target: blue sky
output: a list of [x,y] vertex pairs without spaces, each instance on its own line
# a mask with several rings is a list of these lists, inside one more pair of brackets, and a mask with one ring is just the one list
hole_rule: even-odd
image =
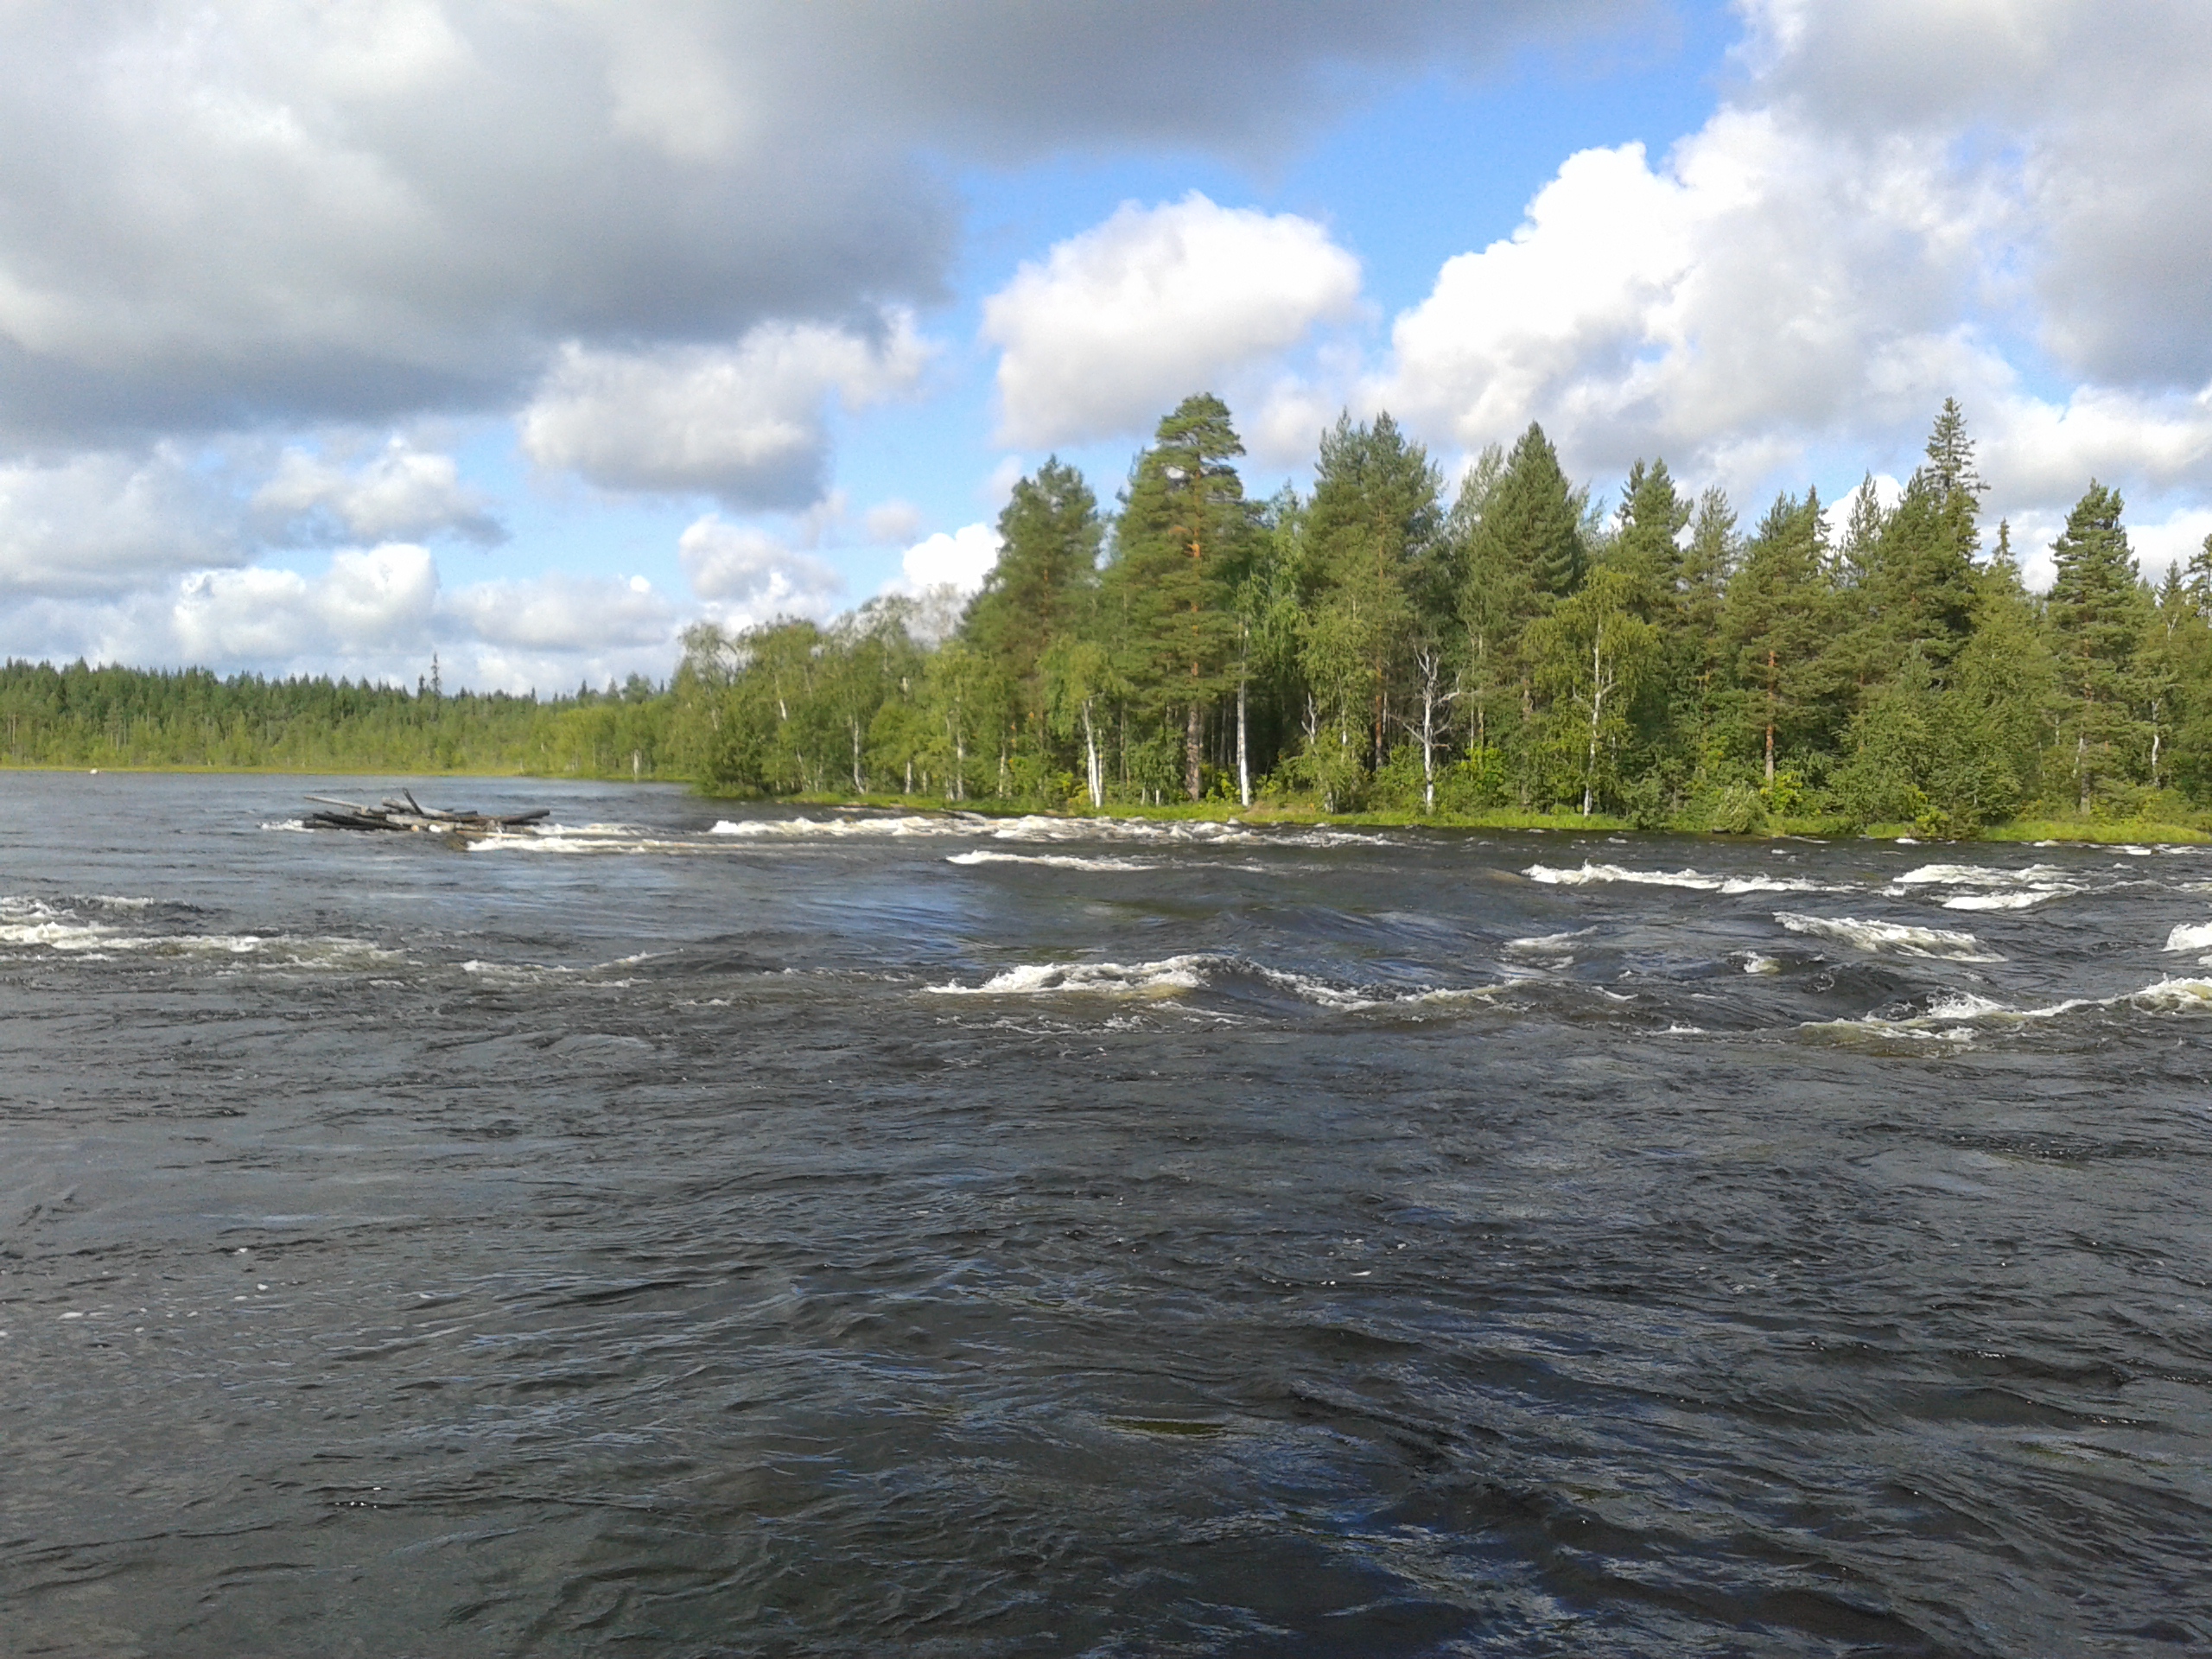
[[2211,18],[2191,8],[2035,0],[1432,4],[1014,5],[568,4],[527,15],[477,0],[357,0],[301,12],[162,3],[0,18],[0,643],[10,654],[412,679],[436,652],[450,683],[543,689],[671,668],[684,626],[831,613],[886,587],[979,581],[1010,479],[1057,450],[1109,501],[1153,419],[1192,389],[1222,391],[1248,435],[1251,488],[1302,482],[1315,435],[1337,410],[1390,411],[1449,468],[1538,419],[1599,495],[1648,454],[1755,518],[1775,491],[1906,473],[1943,397],[1961,397],[2029,566],[2092,475],[2121,485],[2145,567],[2188,553],[2212,530],[2212,305],[2201,276],[2212,150]]

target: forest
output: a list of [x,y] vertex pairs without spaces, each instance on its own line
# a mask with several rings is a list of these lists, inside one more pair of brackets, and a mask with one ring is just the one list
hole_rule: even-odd
[[223,679],[202,669],[170,671],[10,662],[0,667],[0,760],[16,766],[277,770],[311,772],[486,772],[650,779],[676,777],[666,747],[671,700],[639,676],[623,687],[545,700],[501,694],[448,693],[428,677],[415,689],[303,677],[272,681],[247,674]]
[[1248,499],[1229,409],[1199,394],[1163,418],[1108,510],[1077,470],[1053,458],[1017,484],[1001,517],[998,564],[966,607],[885,595],[826,624],[782,618],[735,633],[696,626],[667,688],[642,679],[550,699],[361,683],[10,662],[0,670],[0,760],[16,765],[500,772],[689,781],[716,794],[916,799],[1026,810],[1244,809],[1502,823],[1583,821],[1693,831],[1889,829],[1962,836],[2024,820],[2212,825],[2212,542],[2154,587],[2139,575],[2114,491],[2090,481],[2050,550],[2056,577],[2045,594],[2025,588],[2007,524],[1985,533],[1973,441],[1955,401],[1936,415],[1920,467],[1888,503],[1868,478],[1837,514],[1813,492],[1782,494],[1749,524],[1719,489],[1688,490],[1658,458],[1632,466],[1609,508],[1567,478],[1540,425],[1483,453],[1456,484],[1385,414],[1324,434],[1309,490]]
[[1310,492],[1248,499],[1235,462],[1243,449],[1224,404],[1201,394],[1163,418],[1108,512],[1081,474],[1054,458],[1018,484],[1001,518],[999,563],[946,639],[933,643],[910,601],[879,598],[825,626],[786,619],[734,635],[695,627],[674,683],[671,746],[707,788],[739,794],[892,795],[1079,809],[1198,801],[1497,821],[1537,814],[1690,830],[1892,827],[1960,836],[2022,817],[2193,823],[2212,796],[2212,543],[2153,589],[2139,574],[2114,491],[2091,481],[2052,549],[2056,579],[2044,595],[2024,587],[2007,524],[1985,538],[1974,445],[1955,401],[1936,416],[1921,467],[1886,505],[1870,475],[1837,515],[1814,492],[1781,495],[1749,524],[1719,490],[1686,491],[1658,458],[1632,466],[1609,512],[1568,480],[1540,425],[1481,454],[1448,497],[1440,468],[1384,414],[1324,435]]

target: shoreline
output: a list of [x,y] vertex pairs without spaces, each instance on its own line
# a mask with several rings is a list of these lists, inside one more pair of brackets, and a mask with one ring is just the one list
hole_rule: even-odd
[[1616,816],[1501,809],[1484,812],[1425,814],[1416,810],[1330,813],[1306,807],[1264,803],[1248,809],[1221,800],[1162,804],[1118,804],[1108,809],[1047,808],[1000,800],[957,801],[896,795],[802,793],[782,797],[719,794],[684,779],[634,778],[622,773],[598,774],[359,767],[231,766],[189,764],[86,766],[0,761],[0,773],[39,773],[395,779],[429,780],[613,784],[685,790],[707,800],[814,808],[973,815],[988,817],[1046,817],[1077,821],[1088,818],[1370,829],[1402,829],[1703,838],[1724,841],[1860,840],[1922,844],[2196,845],[2212,843],[2212,833],[2191,824],[2161,820],[2050,818],[2018,819],[1984,827],[1966,836],[1918,836],[1907,823],[1872,824],[1853,831],[1826,818],[1781,819],[1762,831],[1732,833],[1691,828],[1640,829]]

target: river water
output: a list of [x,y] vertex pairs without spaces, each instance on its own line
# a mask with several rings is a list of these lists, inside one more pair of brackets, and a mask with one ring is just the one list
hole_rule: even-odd
[[6,774],[0,788],[0,1643],[9,1655],[2139,1654],[2212,1643],[2211,853],[2180,849],[1999,848],[1003,821],[738,807],[657,789],[449,781],[416,792],[448,805],[555,808],[551,828],[475,848],[299,830],[302,793],[381,794],[359,780]]

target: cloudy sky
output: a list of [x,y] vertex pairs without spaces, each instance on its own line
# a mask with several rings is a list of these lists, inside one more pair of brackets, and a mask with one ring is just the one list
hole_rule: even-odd
[[1255,489],[1303,479],[1319,430],[1342,409],[1391,411],[1450,467],[1539,418],[1599,494],[1648,454],[1757,512],[1779,487],[1845,494],[1866,470],[1902,477],[1946,395],[1965,404],[1992,491],[2036,577],[2058,519],[2093,475],[2122,487],[2146,567],[2195,548],[2212,517],[2212,10],[2199,0],[26,0],[0,7],[0,655],[381,677],[522,690],[670,671],[687,622],[832,613],[886,588],[979,580],[1009,481],[1057,450],[1109,498],[1154,420],[1191,390],[1218,391],[1245,431]]

